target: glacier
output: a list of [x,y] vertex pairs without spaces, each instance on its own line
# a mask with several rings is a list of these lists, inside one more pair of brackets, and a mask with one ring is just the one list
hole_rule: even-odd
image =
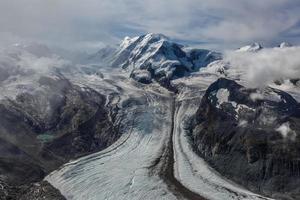
[[[195,154],[189,144],[188,139],[184,132],[184,123],[195,111],[200,99],[208,85],[215,80],[215,76],[205,76],[201,74],[176,80],[175,84],[184,84],[176,98],[172,93],[157,84],[145,85],[135,82],[124,77],[113,77],[111,72],[107,73],[103,72],[104,78],[96,76],[82,77],[73,76],[72,80],[80,84],[80,80],[85,80],[84,83],[95,89],[115,97],[115,103],[119,105],[122,111],[123,119],[122,123],[127,124],[122,136],[115,144],[104,150],[68,163],[52,173],[45,178],[67,198],[71,200],[88,199],[92,200],[107,199],[187,199],[187,195],[182,191],[197,194],[199,199],[268,199],[247,190],[224,178],[206,164],[204,160]],[[166,150],[170,141],[172,142],[174,176],[182,185],[186,189],[178,188],[162,178],[161,173],[166,173],[162,168],[166,165],[160,160],[168,160]],[[172,102],[175,104],[172,112]]]

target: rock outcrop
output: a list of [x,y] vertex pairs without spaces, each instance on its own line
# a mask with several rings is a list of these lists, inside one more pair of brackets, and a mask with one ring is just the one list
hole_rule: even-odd
[[[196,152],[211,164],[220,173],[252,190],[278,198],[284,198],[284,196],[295,199],[299,199],[300,192],[299,188],[300,178],[300,140],[298,134],[300,130],[300,107],[297,101],[287,93],[270,88],[262,89],[247,89],[231,80],[220,78],[209,87],[202,99],[201,104],[195,116],[191,126],[190,133],[192,143]],[[279,194],[280,192],[281,196],[275,196]]]

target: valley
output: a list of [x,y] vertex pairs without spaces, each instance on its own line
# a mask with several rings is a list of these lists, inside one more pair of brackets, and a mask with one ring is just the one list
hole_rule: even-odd
[[[126,131],[118,141],[103,151],[79,159],[66,164],[46,177],[47,181],[60,190],[67,199],[81,199],[85,198],[92,199],[139,199],[143,198],[150,199],[222,199],[226,196],[231,199],[267,199],[250,192],[223,178],[193,152],[183,128],[185,120],[192,115],[199,103],[199,97],[204,94],[194,90],[188,95],[184,95],[187,99],[177,99],[180,94],[175,95],[158,85],[148,85],[140,84],[130,81],[121,82],[110,79],[109,84],[115,85],[120,90],[120,111],[125,115]],[[203,84],[203,91],[213,79],[196,78],[188,80],[194,84]],[[96,81],[101,86],[101,79]],[[104,73],[104,77],[110,76]],[[190,97],[196,94],[200,96]],[[181,92],[186,92],[187,88]],[[106,82],[105,77],[102,81]]]

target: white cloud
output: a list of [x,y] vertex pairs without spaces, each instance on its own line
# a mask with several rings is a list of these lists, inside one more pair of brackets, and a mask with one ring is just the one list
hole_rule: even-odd
[[233,51],[225,53],[225,60],[231,63],[232,67],[231,71],[235,71],[243,76],[246,81],[253,87],[263,87],[267,85],[272,83],[276,80],[280,80],[298,78],[300,77],[300,47],[291,47],[287,48],[274,48],[264,49],[255,53],[251,52],[237,52]]
[[[90,44],[97,40],[106,43],[114,43],[126,35],[137,35],[148,32],[160,32],[174,38],[208,43],[217,47],[228,48],[238,46],[242,43],[257,40],[268,43],[289,38],[285,38],[282,33],[289,32],[293,33],[300,28],[296,25],[300,22],[300,2],[296,0],[254,0],[250,1],[232,0],[205,0],[201,1],[195,0],[146,0],[142,1],[136,0],[88,0],[84,1],[78,0],[1,0],[0,5],[0,22],[1,32],[9,33],[13,36],[41,42],[46,42],[67,47],[73,47],[77,44]],[[294,36],[293,40],[299,43],[299,36]],[[97,48],[92,43],[91,48]]]
[[28,53],[22,53],[18,58],[18,60],[16,64],[23,72],[27,72],[28,71],[33,73],[46,75],[50,73],[53,69],[54,68],[61,68],[65,66],[70,64],[70,61],[64,60],[56,56],[48,57],[38,57]]
[[295,131],[293,131],[290,127],[290,126],[289,122],[285,122],[287,123],[284,123],[279,127],[275,130],[280,133],[284,140],[285,139],[289,139],[293,141],[295,141],[297,135],[296,135]]
[[263,94],[257,92],[255,93],[251,93],[250,95],[250,99],[255,102],[255,101],[259,100],[263,100],[264,98]]

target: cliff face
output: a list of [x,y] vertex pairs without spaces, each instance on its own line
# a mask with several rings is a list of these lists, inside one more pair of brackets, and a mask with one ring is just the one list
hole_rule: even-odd
[[195,151],[201,156],[205,158],[216,170],[233,180],[253,190],[269,195],[276,195],[277,192],[298,199],[300,192],[299,188],[300,178],[300,140],[298,136],[300,129],[300,105],[290,95],[284,92],[270,88],[264,89],[247,89],[233,81],[222,78],[211,85],[207,90],[201,102],[201,104],[193,120],[193,124],[190,130],[190,134]]

